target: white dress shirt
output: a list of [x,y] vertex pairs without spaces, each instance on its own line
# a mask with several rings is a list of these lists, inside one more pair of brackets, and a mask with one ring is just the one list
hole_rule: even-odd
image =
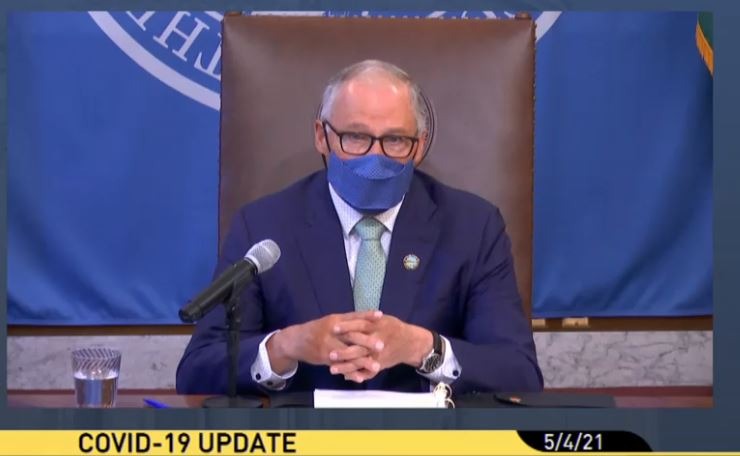
[[[361,242],[360,236],[352,231],[355,225],[365,216],[347,204],[335,191],[329,183],[329,189],[333,203],[341,224],[348,267],[352,284],[354,280],[357,258]],[[267,340],[278,331],[274,331],[266,336],[260,344],[257,357],[252,365],[250,370],[253,380],[265,387],[272,390],[280,390],[285,388],[287,381],[297,372],[297,367],[284,375],[280,375],[272,371],[266,347]],[[462,370],[452,350],[451,344],[446,338],[442,337],[445,347],[443,363],[434,371],[428,374],[418,373],[430,380],[433,386],[440,382],[451,383],[458,378]],[[388,210],[373,216],[384,225],[386,229],[381,236],[381,244],[387,259],[393,230],[398,213],[403,202],[403,200]]]

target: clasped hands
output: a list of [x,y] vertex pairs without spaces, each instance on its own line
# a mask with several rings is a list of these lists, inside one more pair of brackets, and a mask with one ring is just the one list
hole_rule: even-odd
[[418,369],[423,359],[432,349],[432,332],[418,326],[408,324],[393,316],[384,314],[380,310],[330,315],[301,324],[288,327],[272,336],[267,343],[267,349],[273,371],[283,374],[292,370],[299,361],[317,365],[328,365],[332,374],[343,375],[346,380],[362,383],[374,377],[381,371],[399,364],[407,364]]

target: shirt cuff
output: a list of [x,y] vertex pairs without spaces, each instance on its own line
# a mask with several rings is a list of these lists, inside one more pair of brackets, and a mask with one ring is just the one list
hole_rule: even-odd
[[419,374],[430,380],[432,389],[436,384],[441,383],[452,384],[460,376],[462,369],[458,361],[453,352],[451,344],[448,339],[443,336],[440,336],[445,346],[443,362],[437,369],[427,374],[421,373]]
[[266,346],[267,341],[275,334],[280,331],[278,330],[267,335],[259,345],[258,354],[250,369],[251,376],[254,381],[260,385],[268,389],[278,391],[284,389],[288,380],[296,374],[298,365],[290,371],[282,375],[276,373],[272,370]]

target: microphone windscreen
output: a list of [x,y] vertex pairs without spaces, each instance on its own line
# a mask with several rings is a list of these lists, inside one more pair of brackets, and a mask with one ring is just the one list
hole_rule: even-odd
[[260,274],[272,268],[277,262],[281,255],[280,247],[272,240],[268,239],[260,242],[252,246],[246,254],[244,258],[250,260],[257,268],[257,272]]

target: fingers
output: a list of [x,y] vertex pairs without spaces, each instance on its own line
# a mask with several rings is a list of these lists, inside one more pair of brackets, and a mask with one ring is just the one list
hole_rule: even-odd
[[347,362],[343,362],[332,364],[330,367],[330,372],[335,375],[342,374],[340,375],[345,375],[345,378],[350,379],[359,378],[361,379],[367,376],[357,372],[363,370],[369,371],[366,374],[372,373],[373,377],[380,369],[380,365],[377,361],[370,357],[360,357]]
[[[345,322],[360,322],[351,324],[349,328],[362,328],[366,329],[370,328],[362,323],[371,324],[372,321],[376,321],[383,317],[383,312],[377,311],[350,312],[343,314],[333,314],[304,324],[306,336],[303,344],[301,360],[313,364],[331,364],[334,360],[329,355],[334,351],[345,350],[351,345],[367,346],[369,350],[381,350],[383,345],[379,345],[377,340],[364,337],[351,337],[346,340],[357,340],[353,343],[344,342],[345,337],[338,337],[344,333],[337,332],[336,325]],[[337,356],[336,360],[341,361],[365,356],[369,353],[354,350]],[[344,330],[340,326],[339,331]]]
[[338,339],[349,346],[356,345],[360,346],[377,353],[383,350],[385,345],[383,341],[379,339],[376,335],[370,335],[359,332],[351,332],[344,334],[337,334]]
[[362,346],[358,345],[354,345],[333,350],[329,354],[329,359],[332,363],[350,361],[358,358],[365,357],[370,353],[368,349]]
[[362,369],[356,371],[353,373],[347,374],[344,376],[345,380],[360,383],[367,381],[373,378],[377,375],[377,372],[370,371]]
[[[362,383],[371,379],[375,377],[379,373],[381,369],[381,365],[376,361],[370,364],[368,368],[360,368],[352,372],[344,373],[344,379],[348,381],[352,381],[358,383]],[[370,360],[372,358],[364,358]],[[355,363],[356,366],[359,363]]]
[[352,319],[354,320],[341,321],[335,324],[333,328],[333,334],[341,334],[351,332],[362,332],[367,333],[372,332],[373,327],[373,323],[371,321],[364,319]]

